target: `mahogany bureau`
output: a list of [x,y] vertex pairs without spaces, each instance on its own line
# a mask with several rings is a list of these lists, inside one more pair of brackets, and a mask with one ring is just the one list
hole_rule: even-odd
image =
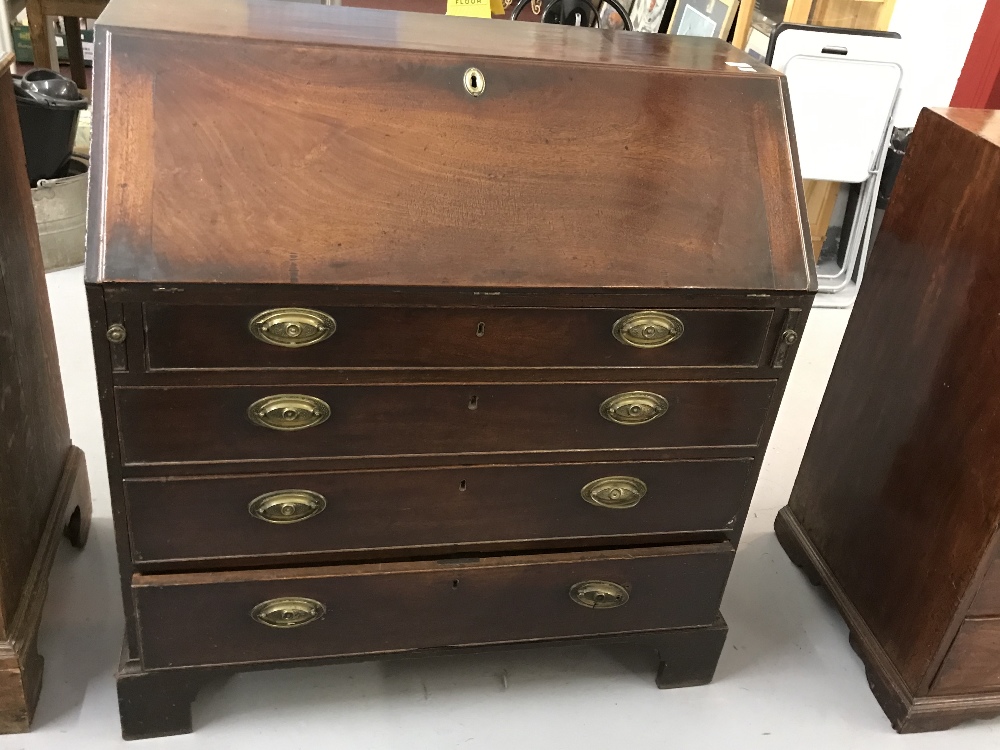
[[944,729],[968,719],[1000,716],[1000,399],[996,386],[1000,356],[1000,236],[995,225],[1000,198],[1000,114],[977,109],[924,110],[919,116],[789,502],[775,521],[778,537],[791,558],[828,589],[851,630],[851,642],[864,661],[873,692],[895,728],[902,733]]
[[659,654],[661,688],[710,681],[727,631],[719,606],[761,461],[815,288],[782,77],[717,41],[292,3],[114,0],[100,23],[87,276],[127,622],[118,686],[124,736],[137,737],[191,731],[190,704],[201,682],[220,671],[472,647],[628,640]]
[[14,55],[0,53],[0,733],[27,732],[39,697],[44,665],[36,646],[50,572],[61,537],[65,534],[76,547],[83,547],[89,530],[91,500],[84,453],[71,442],[45,277],[10,69]]

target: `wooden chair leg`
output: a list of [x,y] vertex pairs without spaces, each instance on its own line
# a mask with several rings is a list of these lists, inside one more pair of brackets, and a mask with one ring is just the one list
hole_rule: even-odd
[[33,51],[34,65],[36,67],[58,70],[58,61],[52,59],[48,20],[43,11],[41,0],[27,0],[26,7]]
[[67,49],[72,79],[80,90],[88,89],[81,36],[80,18],[72,16],[64,16],[63,20]]

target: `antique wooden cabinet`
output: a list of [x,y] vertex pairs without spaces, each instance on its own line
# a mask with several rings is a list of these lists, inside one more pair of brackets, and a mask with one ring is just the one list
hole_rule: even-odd
[[1000,238],[995,227],[1000,197],[1000,116],[995,112],[953,109],[921,112],[889,206],[788,506],[776,520],[776,531],[789,556],[829,590],[851,629],[852,644],[864,660],[873,692],[898,731],[911,732],[946,728],[966,719],[1000,714],[1000,454],[1000,399],[995,384],[1000,361],[1000,296]]
[[191,731],[190,704],[199,685],[215,671],[459,648],[629,639],[659,654],[661,687],[710,681],[727,631],[718,607],[762,458],[814,290],[782,78],[721,42],[374,10],[232,0],[154,4],[116,0],[100,23],[88,278],[127,620],[119,693],[125,737]]
[[42,660],[36,644],[49,573],[60,538],[65,533],[76,547],[83,547],[90,522],[90,493],[83,453],[71,444],[40,249],[10,72],[13,56],[0,54],[0,733],[28,731],[42,682]]

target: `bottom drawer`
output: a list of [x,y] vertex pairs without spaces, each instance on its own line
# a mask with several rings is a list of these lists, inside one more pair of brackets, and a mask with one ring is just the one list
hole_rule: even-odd
[[1000,690],[1000,617],[966,619],[961,626],[932,685],[931,694],[936,695],[959,694]]
[[735,551],[728,543],[490,558],[472,561],[432,561],[217,573],[133,576],[133,588],[139,627],[143,668],[247,663],[397,652],[428,648],[553,639],[709,624],[716,616]]

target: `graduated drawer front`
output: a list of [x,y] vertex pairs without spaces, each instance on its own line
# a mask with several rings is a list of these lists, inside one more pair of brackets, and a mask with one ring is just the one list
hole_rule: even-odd
[[[427,648],[550,639],[708,624],[715,618],[733,557],[732,546],[724,544],[492,558],[471,562],[414,562],[203,574],[134,576],[133,584],[144,668],[259,662],[406,651]],[[313,600],[325,608],[324,616],[296,627],[272,627],[256,621],[251,614],[261,603],[290,598]],[[572,601],[569,590],[576,584],[594,580],[614,583],[628,591],[628,600],[621,607],[594,609]]]
[[[202,479],[126,480],[124,486],[134,560],[149,563],[177,560],[245,557],[373,550],[379,551],[458,546],[468,550],[476,545],[574,540],[575,544],[608,545],[611,537],[729,529],[747,500],[747,481],[754,460],[748,459],[529,466],[500,466],[248,476]],[[636,483],[615,477],[639,480],[645,493],[633,507],[615,507],[615,497],[634,497]],[[581,492],[588,486],[588,502]]]
[[[317,386],[116,388],[122,454],[125,463],[262,460],[441,454],[460,454],[707,446],[756,445],[775,386],[774,381],[668,382],[471,385]],[[251,423],[247,409],[261,399],[283,393],[303,394],[328,406],[331,416],[321,424],[292,431],[277,430]],[[666,413],[644,424],[621,425],[603,418],[599,406],[610,397],[637,390],[656,393],[668,401]]]
[[615,323],[635,309],[441,308],[397,307],[309,308],[333,317],[336,331],[326,339],[296,349],[264,342],[249,332],[253,318],[267,309],[260,306],[214,306],[147,303],[144,307],[148,366],[152,370],[191,369],[340,368],[487,368],[620,367],[758,367],[772,316],[771,310],[727,309],[666,309],[683,324],[683,333],[673,342],[650,349],[621,343],[611,332]]

